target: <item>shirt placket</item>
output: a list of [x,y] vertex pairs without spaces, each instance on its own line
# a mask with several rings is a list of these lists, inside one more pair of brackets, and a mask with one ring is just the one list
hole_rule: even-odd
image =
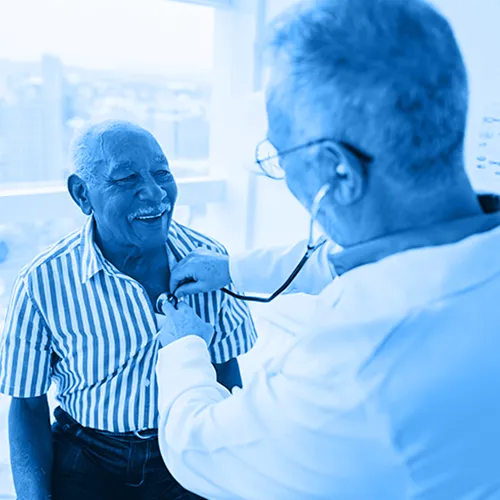
[[[154,356],[156,356],[157,346],[158,340],[153,337],[158,330],[158,324],[155,312],[152,305],[146,290],[138,281],[124,274],[112,266],[105,262],[104,266],[106,271],[115,278],[124,280],[137,290],[139,294],[141,294],[144,302],[148,308],[146,312],[148,325],[152,322],[154,326],[154,330],[151,337],[148,340],[154,344],[150,347],[155,350]],[[154,371],[151,377],[147,376],[144,382],[145,387],[141,387],[140,390],[150,393],[149,394],[151,402],[154,396],[155,386]],[[150,407],[143,408],[146,422],[149,420]],[[149,428],[147,425],[144,429],[138,429],[139,432]],[[148,347],[143,345],[142,349],[146,349]],[[141,307],[141,303],[137,306]]]

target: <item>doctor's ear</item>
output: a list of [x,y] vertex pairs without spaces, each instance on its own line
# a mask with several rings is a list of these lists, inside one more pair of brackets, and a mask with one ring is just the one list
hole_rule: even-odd
[[330,183],[332,187],[331,192],[336,204],[343,206],[347,206],[352,204],[359,200],[364,191],[366,180],[365,169],[358,159],[354,156],[345,151],[333,146],[328,146],[326,153],[329,157],[329,162],[334,165],[333,179]]

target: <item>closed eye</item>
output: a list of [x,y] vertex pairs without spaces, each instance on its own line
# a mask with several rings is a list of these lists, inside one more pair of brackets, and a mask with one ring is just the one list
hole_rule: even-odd
[[133,180],[137,177],[136,176],[135,174],[132,174],[128,176],[120,179],[116,180],[117,183],[125,183]]
[[172,175],[170,171],[166,170],[162,170],[155,172],[155,174],[154,175],[161,178],[166,178],[171,176]]

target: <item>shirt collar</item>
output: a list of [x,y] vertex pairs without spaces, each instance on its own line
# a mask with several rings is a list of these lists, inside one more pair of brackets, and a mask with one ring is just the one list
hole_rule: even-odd
[[[183,230],[181,225],[172,220],[169,230],[169,233],[166,245],[169,258],[169,264],[172,265],[180,261],[190,253],[193,249],[191,240]],[[189,246],[185,246],[188,241]]]
[[330,256],[330,260],[335,270],[336,275],[339,276],[355,268],[381,260],[391,255],[413,249],[450,244],[455,243],[472,235],[489,231],[500,225],[500,213],[483,214],[451,221],[434,225],[396,233],[348,248]]
[[81,261],[81,282],[84,284],[103,269],[104,269],[104,258],[100,250],[95,243],[94,238],[94,232],[95,224],[94,217],[90,216],[83,228],[81,236],[80,246],[82,254]]
[[[101,271],[106,269],[106,260],[98,246],[96,245],[94,237],[95,231],[95,221],[93,216],[90,216],[83,228],[81,235],[80,245],[82,253],[81,264],[81,281],[83,285]],[[172,220],[166,244],[170,267],[182,259],[192,250],[179,243],[180,234],[182,231],[181,226]]]

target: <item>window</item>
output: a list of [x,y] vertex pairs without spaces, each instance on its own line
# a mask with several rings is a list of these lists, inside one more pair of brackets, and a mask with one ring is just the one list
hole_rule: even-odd
[[68,145],[75,132],[89,123],[111,118],[131,120],[147,128],[156,136],[172,163],[178,177],[207,175],[209,150],[209,111],[212,76],[214,8],[162,0],[87,0],[83,2],[68,2],[61,0],[19,0],[4,8],[0,20],[0,184],[64,182],[71,167],[68,152]]

